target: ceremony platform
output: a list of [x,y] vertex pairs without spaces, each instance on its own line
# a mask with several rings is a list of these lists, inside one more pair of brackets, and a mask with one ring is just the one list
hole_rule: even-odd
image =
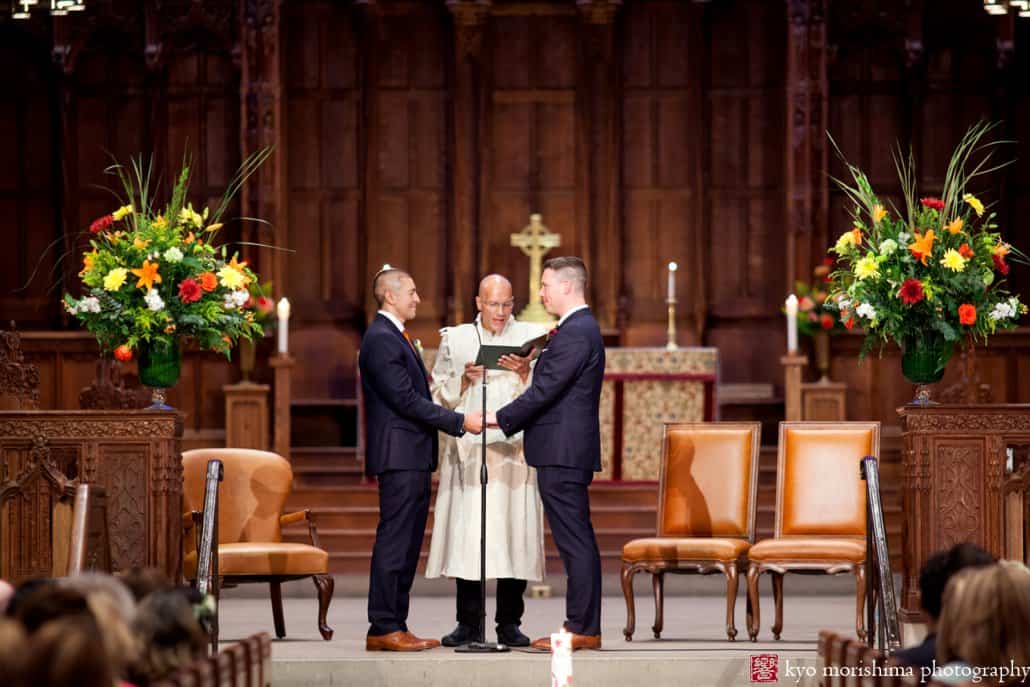
[[[785,619],[782,639],[775,642],[769,629],[773,618],[772,595],[762,597],[762,630],[757,643],[746,641],[743,597],[737,601],[738,640],[726,641],[723,626],[724,599],[705,590],[689,596],[666,595],[665,626],[661,640],[652,639],[653,604],[648,594],[637,597],[638,626],[632,643],[623,639],[625,608],[622,596],[605,595],[602,616],[604,648],[600,651],[581,651],[574,654],[574,684],[595,687],[665,686],[732,687],[751,685],[749,669],[751,654],[777,654],[779,661],[779,681],[767,684],[798,685],[798,674],[788,675],[788,668],[813,668],[816,664],[818,631],[825,628],[853,637],[854,596],[836,593],[836,585],[820,585],[817,589],[834,591],[832,595],[806,596],[811,580],[787,578],[785,588]],[[549,655],[522,650],[496,655],[456,654],[453,649],[441,648],[409,654],[364,651],[364,638],[367,627],[364,597],[343,595],[334,600],[328,619],[336,632],[332,641],[322,642],[315,625],[314,595],[304,598],[289,596],[284,599],[287,639],[272,641],[273,686],[278,687],[325,685],[358,685],[365,687],[444,685],[451,687],[549,687]],[[220,615],[222,643],[227,644],[260,630],[273,634],[269,600],[231,590],[223,601]],[[455,627],[453,597],[419,595],[411,599],[410,627],[418,636],[438,638]],[[565,599],[528,599],[523,630],[533,638],[557,630]],[[667,581],[667,588],[684,586],[685,579]],[[487,603],[492,618],[493,598]],[[803,679],[799,684],[816,684]],[[304,590],[305,584],[290,591]]]

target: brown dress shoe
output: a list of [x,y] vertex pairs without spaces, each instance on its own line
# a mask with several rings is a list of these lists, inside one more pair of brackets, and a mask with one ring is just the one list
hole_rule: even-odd
[[[601,635],[581,635],[572,633],[572,651],[583,649],[601,649]],[[551,650],[550,641],[550,637],[544,637],[533,641],[531,645],[534,648],[549,651]]]
[[428,642],[432,640],[420,640],[409,633],[400,631],[396,631],[385,635],[372,636],[372,635],[366,637],[366,651],[420,651],[433,647]]
[[432,649],[441,646],[441,641],[434,639],[424,639],[416,636],[409,632],[406,632],[408,639],[422,645],[424,649]]

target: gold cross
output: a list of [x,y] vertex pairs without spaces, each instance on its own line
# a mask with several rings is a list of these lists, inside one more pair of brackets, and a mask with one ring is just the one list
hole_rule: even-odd
[[521,231],[510,235],[511,246],[520,248],[530,259],[529,292],[529,303],[520,314],[518,320],[549,323],[554,320],[542,306],[539,294],[543,257],[553,248],[561,245],[561,235],[548,230],[541,222],[542,218],[540,214],[532,214],[528,225]]

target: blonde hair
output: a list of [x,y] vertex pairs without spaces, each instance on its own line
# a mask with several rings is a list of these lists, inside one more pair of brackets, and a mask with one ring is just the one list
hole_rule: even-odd
[[1017,665],[1030,665],[1030,569],[1021,563],[1004,560],[989,566],[962,570],[949,581],[945,593],[937,640],[937,661],[941,664],[952,661],[964,661],[974,667],[988,668],[994,666],[1008,665],[1011,660]]

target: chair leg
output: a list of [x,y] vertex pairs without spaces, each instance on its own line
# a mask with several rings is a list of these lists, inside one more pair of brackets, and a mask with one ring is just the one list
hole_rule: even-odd
[[748,617],[748,632],[750,640],[756,642],[760,624],[760,609],[758,589],[758,582],[761,571],[758,565],[750,561],[747,573],[747,581],[748,603],[749,612]]
[[664,572],[657,572],[653,574],[653,586],[655,602],[655,621],[653,628],[654,638],[659,640],[663,628],[664,618],[663,619],[664,603]]
[[771,572],[771,576],[775,608],[775,619],[772,628],[772,632],[776,640],[780,640],[783,624],[783,583],[784,573]]
[[738,572],[737,565],[735,562],[726,565],[725,570],[727,585],[727,592],[726,599],[727,603],[726,618],[726,632],[729,640],[733,641],[737,634],[734,615],[736,598],[738,590]]
[[334,578],[330,575],[326,574],[324,575],[314,575],[313,579],[318,595],[318,625],[320,633],[323,639],[327,641],[331,640],[333,636],[333,629],[327,625],[327,612],[332,599],[335,585]]
[[274,624],[275,631],[277,638],[281,639],[286,636],[282,602],[281,586],[279,581],[270,582],[270,590]]
[[858,637],[861,641],[865,642],[867,638],[867,634],[864,619],[864,604],[866,588],[865,579],[865,566],[860,564],[855,566],[856,590],[856,630]]
[[631,564],[623,562],[621,572],[621,583],[626,605],[627,618],[626,625],[623,630],[624,637],[626,641],[632,641],[632,636],[635,630],[635,602],[633,591],[632,581],[636,571],[635,567]]

